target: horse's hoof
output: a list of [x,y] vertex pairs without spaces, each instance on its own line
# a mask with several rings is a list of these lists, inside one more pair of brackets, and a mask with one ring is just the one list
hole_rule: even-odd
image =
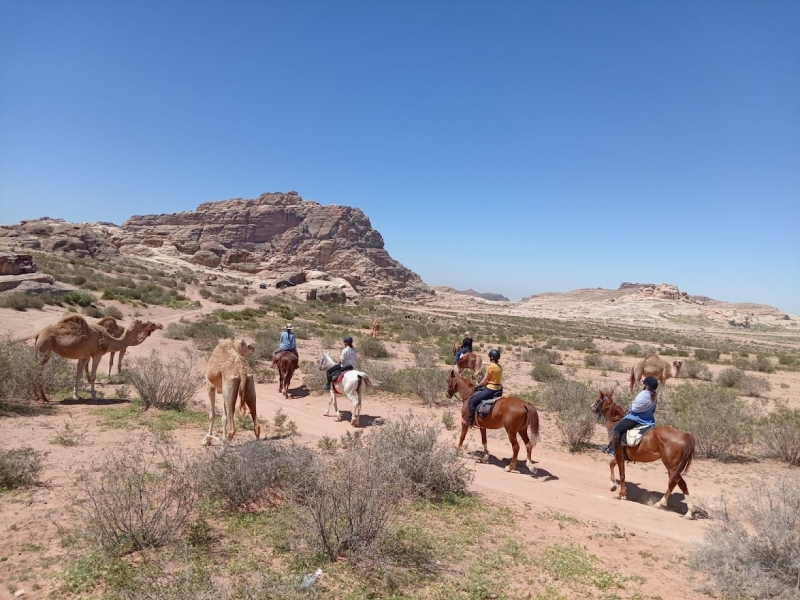
[[625,496],[624,498],[621,494],[617,494],[612,498],[619,500],[625,500]]
[[617,486],[616,483],[612,483],[610,486],[610,491],[614,492],[615,491],[617,490]]
[[683,514],[683,518],[689,520],[695,520],[695,516],[693,512],[687,512],[684,516]]
[[516,469],[512,469],[510,465],[508,466],[506,466],[504,470],[507,472],[512,472],[516,473],[517,471]]
[[652,505],[655,507],[654,508],[662,510],[667,510],[667,504],[660,501]]

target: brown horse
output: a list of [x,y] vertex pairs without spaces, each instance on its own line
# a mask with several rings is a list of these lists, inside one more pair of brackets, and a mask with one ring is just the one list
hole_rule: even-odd
[[298,367],[298,357],[293,351],[283,351],[277,358],[275,362],[278,371],[279,379],[279,393],[282,392],[285,398],[289,397],[288,389],[294,372]]
[[[474,352],[467,352],[461,356],[456,366],[461,374],[463,371],[469,369],[474,377],[477,372],[482,368],[482,359],[480,355]],[[453,344],[453,355],[455,356],[461,349],[461,345],[457,342]]]
[[[486,429],[494,429],[505,428],[512,447],[512,456],[510,464],[504,469],[508,472],[514,472],[516,468],[517,458],[520,447],[517,438],[518,433],[521,437],[525,444],[527,455],[526,465],[531,473],[535,475],[536,470],[531,457],[532,450],[538,441],[539,433],[539,423],[538,412],[534,406],[517,397],[509,396],[503,396],[495,402],[491,412],[487,417],[481,417],[476,414],[476,424],[480,429],[484,453],[482,462],[487,462],[489,455],[487,444]],[[458,446],[461,449],[469,427],[465,424],[468,414],[468,400],[475,390],[475,384],[451,370],[447,380],[448,386],[447,397],[452,398],[457,392],[462,400],[462,430]]]
[[[696,511],[688,491],[688,486],[683,478],[692,463],[695,446],[695,439],[693,435],[669,426],[656,426],[645,433],[640,443],[633,447],[626,447],[625,451],[628,460],[635,462],[653,462],[660,459],[668,471],[669,480],[666,492],[661,500],[655,504],[655,508],[666,509],[669,497],[675,486],[679,486],[685,497],[688,508],[685,518],[693,519]],[[625,410],[614,402],[613,397],[614,391],[601,391],[598,398],[592,405],[592,411],[604,418],[608,432],[625,416]],[[611,491],[615,491],[617,486],[614,474],[615,465],[619,467],[620,477],[618,499],[626,499],[625,466],[621,445],[610,463],[611,479]]]

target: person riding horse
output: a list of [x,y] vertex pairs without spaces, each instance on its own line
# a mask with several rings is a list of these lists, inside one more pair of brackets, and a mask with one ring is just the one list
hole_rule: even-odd
[[357,358],[357,353],[353,345],[353,338],[348,335],[343,338],[344,346],[341,355],[339,364],[333,366],[327,370],[327,382],[325,388],[326,391],[330,391],[333,378],[340,372],[354,369]]
[[273,352],[272,362],[276,363],[278,358],[282,352],[289,351],[293,353],[299,358],[296,346],[296,337],[293,331],[293,327],[291,324],[287,324],[284,331],[281,334],[279,344],[279,348]]
[[624,418],[617,423],[609,433],[609,445],[602,448],[605,452],[614,456],[617,448],[621,444],[622,436],[629,430],[641,426],[655,427],[655,413],[657,406],[656,390],[659,384],[657,378],[648,375],[643,382],[643,390],[637,394]]
[[470,335],[470,331],[466,331],[464,335],[465,336],[462,342],[461,347],[458,351],[455,356],[455,363],[457,366],[461,356],[469,352],[473,352],[473,341]]
[[469,428],[473,423],[476,410],[479,404],[485,400],[491,399],[497,395],[502,395],[502,367],[499,365],[500,353],[499,349],[491,349],[488,354],[490,361],[483,379],[479,383],[475,391],[468,401],[468,416],[465,423]]

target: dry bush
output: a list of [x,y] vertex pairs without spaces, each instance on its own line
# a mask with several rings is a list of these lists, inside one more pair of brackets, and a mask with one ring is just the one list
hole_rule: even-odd
[[764,397],[771,388],[769,381],[764,377],[744,375],[738,385],[738,389],[742,395],[751,397],[760,398]]
[[699,384],[687,383],[672,390],[669,402],[665,406],[659,405],[659,414],[663,414],[663,423],[694,434],[696,439],[696,446],[699,456],[707,458],[717,458],[736,453],[740,453],[746,443],[751,441],[755,423],[755,417],[747,403],[739,397],[737,391],[714,384]]
[[785,478],[772,483],[752,482],[748,491],[732,499],[720,498],[712,511],[713,519],[702,543],[695,548],[690,557],[690,566],[705,573],[723,598],[797,598],[800,578],[800,480]]
[[800,409],[790,409],[785,406],[781,406],[762,419],[759,425],[759,435],[761,447],[766,455],[778,459],[791,465],[800,466]]
[[703,363],[695,361],[685,361],[682,367],[681,374],[681,378],[694,379],[705,381],[711,381],[713,377],[709,367]]
[[23,292],[16,291],[12,292],[0,294],[0,307],[5,308],[11,308],[20,311],[24,311],[29,308],[41,310],[44,306],[44,300],[37,295],[27,294]]
[[451,494],[465,494],[473,476],[466,463],[459,455],[456,448],[438,442],[438,431],[436,426],[411,418],[396,422],[389,422],[371,435],[367,441],[378,460],[385,461],[399,460],[399,469],[410,484],[409,488],[419,497],[436,500]]
[[726,368],[717,375],[717,382],[722,386],[728,388],[734,388],[738,386],[744,377],[744,373],[740,370],[736,368]]
[[594,353],[590,354],[584,356],[584,362],[585,366],[590,367],[600,367],[603,357],[599,354]]
[[115,319],[119,320],[123,319],[123,314],[120,309],[115,306],[106,306],[103,310],[103,316],[107,317],[111,317]]
[[758,354],[756,358],[753,365],[754,370],[765,373],[774,373],[776,369],[770,358],[762,354]]
[[252,440],[239,446],[229,447],[227,451],[221,454],[207,453],[203,461],[197,463],[198,489],[207,498],[221,501],[231,510],[237,511],[250,509],[269,500],[271,492],[287,488],[287,483],[293,479],[296,471],[306,469],[314,460],[314,453],[307,448],[293,444],[282,444],[275,442]]
[[584,357],[584,362],[587,367],[596,367],[601,369],[619,372],[623,372],[626,370],[619,359],[615,357],[604,356],[599,354],[589,354]]
[[[0,373],[2,373],[2,385],[0,385],[0,400],[10,399],[31,402],[36,399],[33,382],[37,372],[37,361],[33,347],[22,342],[14,340],[9,336],[0,338]],[[66,359],[53,353],[41,373],[41,381],[45,391],[48,396],[54,392],[66,389],[72,389],[75,377],[75,363],[71,363]]]
[[165,326],[163,336],[169,339],[180,340],[189,339],[190,326],[188,323],[182,322],[171,322]]
[[714,362],[718,360],[720,356],[719,350],[701,349],[694,349],[694,355],[697,361],[703,361]]
[[[300,369],[304,375],[304,385],[310,390],[323,391],[326,383],[326,376],[325,371],[320,371],[316,362],[304,360],[300,362]],[[372,377],[371,372],[369,377]]]
[[0,450],[0,490],[8,490],[35,484],[42,470],[46,453],[40,452],[30,447],[17,448],[19,449]]
[[413,344],[410,349],[414,357],[416,366],[420,368],[430,368],[436,366],[437,353],[437,349],[423,346],[417,344]]
[[388,358],[390,355],[383,341],[373,338],[365,338],[359,342],[357,350],[360,355],[366,358],[379,359]]
[[136,358],[127,368],[129,381],[137,391],[146,408],[153,406],[160,409],[173,409],[178,410],[185,409],[194,398],[196,393],[202,382],[196,355],[188,351],[181,356],[176,356],[165,361],[155,349],[149,356]]
[[638,356],[644,358],[651,354],[657,354],[657,348],[651,345],[645,344],[639,349]]
[[82,307],[81,313],[87,316],[98,319],[104,317],[104,312],[92,304],[88,306]]
[[431,405],[447,402],[445,395],[447,387],[446,374],[442,370],[435,368],[424,368],[408,367],[398,370],[390,364],[379,361],[365,361],[362,369],[374,380],[380,381],[381,389],[396,394],[406,396],[416,396],[423,400],[426,404]]
[[541,382],[548,382],[552,381],[563,380],[564,378],[563,374],[555,367],[549,364],[536,364],[531,373],[534,380]]
[[641,348],[638,344],[634,343],[630,343],[623,348],[622,351],[625,355],[632,356],[639,356],[640,354]]
[[595,415],[588,409],[588,403],[595,395],[592,389],[582,382],[571,380],[553,381],[545,385],[539,392],[538,397],[542,407],[556,413],[557,426],[562,433],[571,451],[576,451],[587,445],[592,438],[597,421]]
[[105,550],[113,554],[120,555],[146,548],[159,547],[180,538],[194,518],[197,498],[194,483],[194,474],[173,444],[163,436],[152,438],[146,442],[139,441],[127,443],[112,450],[110,456],[95,468],[82,468],[75,483],[81,494],[75,501],[75,506],[83,520],[92,540]]
[[536,365],[561,364],[562,360],[561,354],[555,350],[549,350],[542,348],[534,348],[531,350],[527,350],[522,352],[521,360],[532,363]]

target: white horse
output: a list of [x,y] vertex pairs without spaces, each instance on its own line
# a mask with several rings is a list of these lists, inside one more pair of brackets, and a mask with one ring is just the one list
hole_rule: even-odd
[[[364,385],[376,387],[380,383],[370,379],[366,373],[354,369],[346,371],[341,382],[331,384],[329,405],[324,416],[329,416],[332,404],[336,414],[336,420],[341,422],[341,415],[338,409],[336,397],[337,394],[345,394],[349,398],[353,405],[353,410],[351,422],[351,426],[358,427],[361,409],[362,399],[362,392]],[[339,363],[326,351],[323,351],[318,367],[321,372]]]

